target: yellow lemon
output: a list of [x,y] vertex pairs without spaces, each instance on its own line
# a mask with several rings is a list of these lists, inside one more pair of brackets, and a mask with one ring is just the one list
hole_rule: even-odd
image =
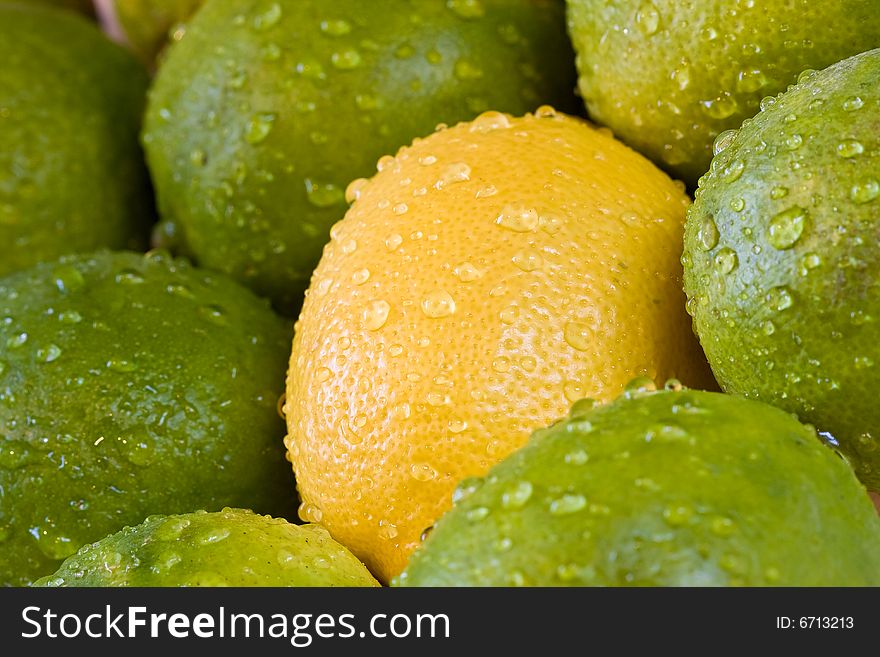
[[576,399],[611,400],[636,375],[662,381],[673,376],[696,388],[712,382],[684,309],[680,260],[687,197],[682,188],[648,161],[587,122],[543,108],[520,119],[493,112],[436,133],[380,160],[376,176],[349,185],[350,211],[335,227],[314,275],[296,330],[287,383],[288,454],[297,476],[303,520],[321,523],[385,582],[402,570],[421,536],[451,504],[451,494],[460,479],[481,474],[525,442],[533,429],[564,415]]

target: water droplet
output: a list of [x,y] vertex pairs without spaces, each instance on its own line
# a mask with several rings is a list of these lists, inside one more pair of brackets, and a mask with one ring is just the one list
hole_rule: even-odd
[[805,228],[807,216],[807,211],[799,206],[793,206],[774,216],[769,224],[767,239],[774,248],[781,250],[791,248],[801,237]]
[[184,530],[190,526],[191,520],[184,518],[176,518],[172,517],[161,523],[153,532],[153,536],[157,541],[168,542],[176,540],[180,537]]
[[737,555],[731,554],[726,554],[721,556],[718,562],[723,569],[733,574],[740,574],[746,572],[747,567],[743,559]]
[[193,299],[194,295],[191,289],[187,286],[183,284],[170,284],[166,286],[166,292],[174,296],[186,299]]
[[482,188],[475,193],[475,198],[479,199],[493,196],[497,194],[497,190],[495,186],[491,184],[483,188]]
[[12,470],[23,467],[31,461],[32,454],[29,445],[23,441],[11,440],[0,441],[0,468]]
[[804,69],[797,77],[797,83],[800,84],[808,81],[815,77],[817,72],[813,69]]
[[770,195],[771,199],[778,200],[787,196],[789,191],[788,188],[780,186],[775,186],[771,191]]
[[759,104],[760,111],[766,111],[776,103],[776,98],[772,96],[769,96],[762,98]]
[[275,43],[269,43],[262,49],[262,53],[264,60],[272,62],[280,60],[282,53],[282,48]]
[[842,157],[847,158],[851,158],[859,155],[864,152],[864,146],[858,140],[852,139],[846,139],[837,144],[837,154]]
[[678,392],[684,389],[684,386],[680,380],[676,378],[670,378],[665,382],[664,386],[664,390]]
[[268,136],[272,130],[276,116],[274,113],[268,113],[264,112],[253,115],[248,122],[245,131],[245,139],[247,143],[255,145],[264,141]]
[[189,155],[189,159],[192,164],[197,167],[203,167],[207,162],[207,156],[205,152],[201,149],[196,148],[192,150]]
[[366,329],[372,331],[378,330],[384,326],[387,320],[391,306],[386,300],[371,300],[366,304],[362,312],[362,320]]
[[358,50],[352,48],[348,48],[332,53],[331,58],[331,64],[336,68],[342,70],[351,70],[360,66],[362,62],[362,57]]
[[437,160],[436,156],[430,155],[426,155],[424,156],[420,156],[418,160],[419,164],[423,166],[429,166],[435,164]]
[[280,4],[276,2],[268,6],[266,10],[254,16],[252,22],[253,28],[260,31],[267,30],[279,23],[282,16],[282,9]]
[[735,159],[727,164],[723,170],[721,176],[724,182],[729,183],[735,182],[736,180],[740,178],[745,168],[745,164],[743,160]]
[[229,537],[231,533],[230,529],[226,528],[212,528],[201,533],[197,538],[197,542],[202,545],[208,545],[220,542]]
[[6,343],[6,347],[9,349],[17,349],[23,346],[27,342],[29,335],[25,332],[19,332],[21,333],[14,334],[7,338]]
[[320,28],[322,32],[330,36],[343,36],[350,33],[352,28],[351,24],[342,18],[337,20],[323,20],[320,24]]
[[66,293],[73,292],[81,288],[85,285],[85,280],[81,272],[71,265],[61,265],[53,270],[52,274],[55,284],[59,291]]
[[435,182],[434,187],[439,190],[443,189],[448,186],[454,184],[470,180],[471,169],[465,162],[458,162],[447,165],[443,170],[439,179]]
[[847,99],[843,102],[843,109],[848,112],[854,111],[858,110],[863,107],[864,103],[862,99],[858,96],[854,96]]
[[785,144],[790,150],[794,150],[799,149],[803,142],[803,137],[799,134],[794,134],[785,139]]
[[632,379],[625,385],[624,390],[626,396],[636,396],[647,393],[654,393],[657,389],[656,384],[651,377],[643,376],[639,376]]
[[505,206],[495,220],[496,224],[502,227],[515,232],[531,232],[536,230],[540,222],[540,218],[536,210],[532,208],[526,208],[519,206]]
[[586,499],[583,495],[577,494],[568,494],[553,500],[550,504],[549,510],[552,515],[565,515],[577,512],[585,508],[587,503]]
[[437,476],[437,471],[427,463],[413,463],[410,468],[410,473],[413,478],[418,481],[423,482],[434,480]]
[[174,550],[167,549],[165,550],[161,550],[156,556],[151,568],[161,573],[170,571],[175,566],[182,561],[181,556]]
[[874,362],[873,359],[867,356],[859,356],[854,358],[854,367],[858,370],[862,370],[870,368],[874,366]]
[[327,75],[322,65],[317,61],[313,59],[309,59],[297,63],[295,67],[296,72],[307,79],[319,81],[326,79]]
[[684,525],[688,523],[694,511],[688,505],[667,506],[663,512],[663,518],[665,522],[671,526],[676,527]]
[[322,208],[326,208],[343,202],[345,198],[342,190],[333,183],[323,183],[307,178],[304,181],[308,202],[316,207]]
[[456,305],[454,299],[445,290],[434,290],[427,295],[421,302],[421,308],[424,314],[431,318],[441,318],[446,317],[454,313],[456,309]]
[[352,275],[352,282],[356,285],[362,285],[366,283],[369,279],[371,275],[369,269],[363,268],[355,271]]
[[59,313],[58,316],[58,320],[63,323],[70,324],[74,324],[78,323],[82,320],[82,316],[79,312],[72,310],[67,310]]
[[402,44],[395,50],[394,55],[399,59],[410,59],[415,53],[415,49],[409,44],[406,43]]
[[770,320],[765,320],[762,325],[762,331],[764,335],[769,336],[774,334],[776,330],[775,324]]
[[744,210],[745,206],[745,200],[741,197],[731,198],[729,205],[730,209],[735,212],[740,212]]
[[803,257],[802,262],[802,266],[803,270],[802,274],[806,275],[809,271],[814,269],[818,267],[821,263],[821,258],[818,254],[812,253],[808,253]]
[[285,549],[279,549],[276,555],[277,562],[284,568],[292,568],[299,563],[297,556]]
[[480,0],[447,0],[446,6],[460,17],[465,19],[478,18],[483,16],[485,12]]
[[501,501],[502,507],[506,509],[515,509],[522,508],[529,500],[533,493],[533,487],[531,483],[527,481],[520,481],[507,490],[502,494]]
[[856,203],[861,204],[870,202],[876,199],[880,194],[880,183],[875,179],[871,178],[857,183],[853,185],[850,191],[850,199]]
[[581,449],[567,453],[564,457],[564,462],[569,465],[573,465],[578,466],[583,465],[589,461],[589,455],[585,450]]
[[198,311],[199,315],[208,321],[218,326],[223,326],[227,325],[227,314],[224,308],[215,304],[209,304],[199,307]]
[[679,90],[684,90],[688,88],[691,78],[690,67],[687,61],[683,61],[673,69],[671,77],[676,83]]
[[104,363],[107,368],[113,371],[121,373],[128,373],[136,371],[138,368],[136,363],[124,359],[112,358]]
[[504,356],[500,356],[492,360],[492,368],[497,372],[502,373],[508,373],[511,367],[510,359]]
[[766,568],[764,572],[765,578],[770,582],[777,582],[781,577],[780,571],[776,568],[771,566]]
[[584,323],[571,321],[573,322],[567,322],[564,328],[564,340],[573,348],[580,351],[586,351],[593,345],[593,332],[590,326]]
[[510,127],[510,121],[507,115],[496,111],[489,111],[481,114],[472,121],[468,132],[475,133],[485,133],[500,129],[505,129]]
[[506,552],[510,550],[513,545],[513,540],[509,537],[505,536],[500,538],[493,543],[493,547],[495,551],[500,552]]
[[368,184],[369,180],[365,178],[359,178],[354,180],[346,187],[345,194],[345,201],[350,204],[355,202],[361,195]]
[[471,282],[482,277],[483,273],[470,263],[468,262],[462,262],[454,267],[453,272],[463,283]]
[[483,71],[479,67],[465,59],[460,59],[455,62],[453,70],[455,77],[464,81],[481,79],[483,76]]
[[703,218],[699,227],[697,238],[699,244],[704,251],[708,251],[714,248],[718,243],[720,236],[719,232],[713,217],[709,215]]
[[715,516],[710,522],[710,528],[713,533],[719,536],[731,536],[736,530],[736,524],[732,519],[722,516]]
[[499,312],[499,317],[502,323],[509,325],[514,323],[518,318],[520,313],[519,308],[515,305],[511,305],[504,309]]
[[429,405],[436,407],[442,406],[446,405],[450,403],[450,397],[444,393],[436,391],[430,391],[427,396],[426,399]]
[[478,521],[484,519],[488,516],[490,512],[487,507],[477,507],[467,511],[466,518],[470,521]]
[[753,68],[740,70],[737,77],[737,90],[744,93],[754,93],[767,86],[769,81],[767,77],[761,69]]
[[454,490],[452,498],[453,504],[457,504],[464,500],[481,488],[484,483],[484,479],[480,477],[466,477],[460,481]]
[[788,309],[793,305],[793,300],[791,292],[786,286],[778,286],[770,289],[765,297],[765,301],[770,308],[774,310],[781,311]]
[[515,254],[512,258],[513,263],[520,269],[525,272],[531,272],[540,268],[543,264],[543,259],[540,253],[533,249],[528,249],[530,250],[521,251]]
[[639,7],[636,13],[636,23],[640,31],[647,36],[655,34],[659,30],[660,15],[658,9],[650,2],[643,2]]
[[738,130],[734,129],[730,129],[722,132],[715,138],[713,145],[713,154],[717,155],[724,151],[734,140],[738,133]]
[[385,240],[385,244],[386,248],[390,251],[394,251],[401,245],[403,241],[403,237],[400,235],[395,233],[388,236]]
[[36,355],[37,360],[44,363],[49,363],[56,360],[61,356],[62,352],[61,348],[54,344],[51,344],[46,347],[38,349]]
[[298,514],[301,519],[307,522],[319,524],[323,518],[323,513],[321,509],[313,503],[304,502],[299,505]]
[[317,295],[322,297],[328,294],[333,283],[333,279],[329,278],[322,278],[314,287],[315,292]]
[[463,420],[457,419],[453,419],[448,422],[447,426],[450,432],[456,434],[460,433],[466,430],[468,426],[467,422]]
[[315,372],[315,377],[317,382],[320,383],[326,382],[331,376],[332,373],[331,370],[325,367],[319,367]]
[[713,99],[701,101],[701,105],[704,112],[710,117],[717,120],[722,120],[731,117],[738,109],[738,105],[736,100],[730,93],[725,92]]
[[569,380],[564,382],[563,387],[563,392],[567,401],[572,402],[576,402],[586,396],[586,387],[582,382],[574,380]]
[[407,204],[403,203],[399,203],[393,206],[392,210],[394,214],[399,216],[405,214],[408,210]]
[[378,529],[378,533],[379,537],[385,540],[392,540],[397,537],[399,533],[397,527],[393,524],[382,521]]
[[141,272],[134,269],[124,269],[116,274],[115,279],[116,282],[122,284],[135,285],[142,284],[145,279]]
[[535,358],[530,356],[524,356],[520,361],[520,366],[523,371],[529,372],[533,372],[537,366],[537,362]]
[[75,553],[79,546],[74,540],[60,532],[50,523],[43,527],[36,526],[29,528],[28,532],[37,540],[37,548],[47,557],[54,560],[64,559]]

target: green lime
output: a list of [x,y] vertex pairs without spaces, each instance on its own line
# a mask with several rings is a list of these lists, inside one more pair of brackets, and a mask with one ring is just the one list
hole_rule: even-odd
[[154,211],[138,137],[148,78],[145,70],[130,54],[107,40],[93,24],[74,13],[36,5],[0,4],[0,133],[3,143],[0,153],[0,275],[66,254],[99,249],[143,246]]
[[880,45],[880,14],[875,0],[765,0],[755,1],[711,0],[568,0],[568,26],[577,54],[579,86],[591,116],[612,129],[618,137],[693,186],[710,164],[713,140],[720,132],[735,128],[758,111],[761,98],[782,92],[806,68],[824,68],[839,60]]
[[688,219],[685,237],[685,287],[694,326],[719,383],[727,390],[777,405],[816,425],[850,460],[861,480],[871,489],[880,491],[880,410],[874,394],[880,382],[880,280],[877,275],[880,247],[877,235],[880,198],[880,50],[874,50],[844,61],[818,73],[806,71],[796,86],[764,105],[765,109],[738,132],[721,135],[710,173],[703,178]]
[[148,587],[186,586],[282,586],[286,587],[379,586],[365,566],[318,525],[294,525],[284,520],[255,514],[247,510],[226,508],[214,513],[199,512],[168,516],[151,516],[139,525],[127,528],[85,547],[64,562],[57,572],[36,582],[36,586],[112,587],[125,586]]
[[734,396],[675,388],[661,392],[633,391],[604,407],[585,400],[575,404],[568,418],[534,434],[528,445],[493,468],[485,479],[464,480],[456,493],[455,506],[438,522],[397,583],[406,586],[484,586],[507,585],[564,586],[844,586],[880,584],[880,522],[865,491],[846,464],[818,439],[814,431],[779,409]]
[[177,513],[199,508],[217,510],[229,504],[275,514],[293,514],[294,482],[283,456],[284,425],[276,412],[290,346],[290,326],[273,314],[267,304],[221,274],[206,273],[162,254],[106,253],[68,257],[0,278],[0,500],[0,584],[21,585],[50,572],[81,546],[156,512]]

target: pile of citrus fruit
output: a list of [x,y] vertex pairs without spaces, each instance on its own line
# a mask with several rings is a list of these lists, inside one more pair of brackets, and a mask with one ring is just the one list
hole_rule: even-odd
[[880,232],[880,15],[873,0],[617,0],[190,0],[0,1],[0,583],[9,586],[880,586],[880,522],[868,492],[880,490]]

